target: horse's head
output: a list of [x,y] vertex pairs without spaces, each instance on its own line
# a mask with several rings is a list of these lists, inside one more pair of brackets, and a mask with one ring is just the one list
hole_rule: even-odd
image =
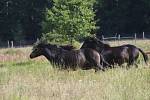
[[30,55],[30,58],[33,58],[43,55],[45,44],[39,43],[41,44],[38,44],[34,46]]
[[86,38],[81,48],[91,48],[96,49],[97,47],[101,47],[102,48],[103,47],[103,43],[99,40],[96,38],[95,38],[90,37]]
[[49,44],[40,43],[36,45],[35,45],[32,50],[33,50],[30,55],[30,58],[34,58],[42,55],[47,55],[45,53],[49,52],[47,53],[51,54],[49,55],[56,54],[59,47],[57,45]]
[[101,51],[105,48],[111,47],[109,46],[111,45],[104,43],[95,37],[93,38],[94,37],[89,37],[87,38],[86,38],[81,48],[90,48],[95,49],[99,51]]

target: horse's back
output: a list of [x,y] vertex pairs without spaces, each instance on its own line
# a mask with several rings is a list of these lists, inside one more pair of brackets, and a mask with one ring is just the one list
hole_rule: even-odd
[[127,52],[128,48],[129,47],[123,46],[117,46],[115,47],[111,47],[104,49],[104,52],[109,52],[106,54],[110,54],[117,55],[115,54],[119,55],[123,53]]
[[139,51],[138,47],[137,47],[134,45],[128,44],[124,44],[126,45],[121,45],[127,47],[128,47],[128,51],[130,55],[131,56],[135,58],[138,57],[139,53]]

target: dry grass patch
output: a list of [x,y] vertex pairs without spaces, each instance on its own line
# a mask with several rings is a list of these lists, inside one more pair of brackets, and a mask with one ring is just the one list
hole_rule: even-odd
[[[104,72],[101,71],[96,73],[92,70],[85,71],[81,70],[73,71],[60,71],[56,69],[52,68],[51,64],[44,58],[42,57],[32,60],[29,59],[29,54],[31,51],[31,47],[27,48],[20,48],[14,49],[13,53],[8,53],[8,49],[0,49],[0,55],[4,56],[8,55],[13,57],[13,60],[7,58],[3,61],[0,60],[0,100],[150,100],[150,66],[146,66],[143,62],[140,61],[138,62],[139,68],[132,67],[131,69],[127,70],[125,68],[121,68],[109,69],[108,71]],[[150,41],[148,40],[141,41],[141,39],[137,45],[145,50],[149,50],[150,48],[149,46],[144,46]],[[21,51],[22,56],[18,51],[18,50]],[[130,41],[126,41],[127,44]],[[112,44],[115,42],[111,42]],[[1,58],[4,59],[4,57]]]

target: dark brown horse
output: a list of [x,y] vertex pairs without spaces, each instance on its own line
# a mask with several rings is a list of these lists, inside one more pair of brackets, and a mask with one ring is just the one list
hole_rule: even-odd
[[62,49],[60,46],[49,44],[45,44],[39,43],[41,44],[36,45],[33,49],[32,53],[30,54],[30,58],[34,58],[40,56],[40,55],[44,55],[50,62],[56,65],[60,66],[61,69],[71,69],[76,70],[78,67],[84,70],[93,69],[95,69],[95,71],[100,70],[98,69],[103,70],[104,70],[101,64],[100,65],[101,58],[98,52],[95,50],[87,48],[85,48],[77,50],[70,50],[70,51]]
[[128,66],[135,64],[137,68],[137,64],[135,63],[139,56],[139,52],[141,52],[143,56],[146,63],[147,63],[148,57],[141,49],[136,47],[136,46],[128,44],[120,46],[112,47],[110,47],[110,45],[104,43],[99,40],[100,39],[94,38],[89,38],[85,39],[85,40],[81,48],[91,48],[96,50],[103,55],[104,59],[110,64],[112,65],[117,64],[120,66],[124,63],[126,62],[127,63],[127,67]]

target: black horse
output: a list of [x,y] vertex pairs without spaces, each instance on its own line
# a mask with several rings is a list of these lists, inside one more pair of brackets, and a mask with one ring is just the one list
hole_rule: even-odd
[[71,69],[75,70],[79,67],[84,70],[93,69],[95,69],[95,71],[99,70],[103,70],[104,72],[104,70],[101,64],[100,65],[101,58],[100,54],[95,50],[87,48],[85,48],[77,50],[70,50],[70,51],[62,49],[60,46],[49,44],[43,44],[41,43],[39,44],[32,48],[34,49],[33,50],[31,54],[30,53],[30,58],[34,58],[40,56],[40,55],[44,55],[50,62],[56,65],[61,66],[60,68],[63,69]]
[[99,39],[95,38],[91,38],[92,37],[85,39],[85,40],[81,48],[91,48],[96,50],[103,55],[104,59],[111,65],[118,64],[120,66],[124,63],[126,62],[128,67],[131,65],[136,65],[136,67],[138,67],[136,63],[135,63],[139,56],[139,52],[141,52],[143,56],[146,63],[147,63],[148,57],[141,49],[133,45],[128,44],[120,46],[113,47],[109,47],[111,46],[107,44],[102,42]]

